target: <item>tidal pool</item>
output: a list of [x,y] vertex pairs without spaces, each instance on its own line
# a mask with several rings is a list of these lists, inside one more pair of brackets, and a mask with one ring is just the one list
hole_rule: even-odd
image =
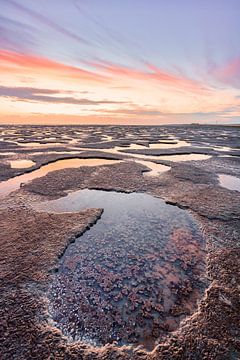
[[234,176],[223,174],[219,174],[219,178],[220,184],[221,186],[231,190],[236,190],[240,192],[240,178],[238,178]]
[[181,320],[193,312],[204,290],[204,274],[205,270],[204,257],[204,241],[194,219],[185,211],[167,204],[162,200],[143,193],[133,193],[129,194],[85,189],[70,194],[57,200],[47,201],[34,206],[37,211],[61,212],[78,211],[85,208],[104,208],[101,219],[67,248],[58,265],[58,270],[54,275],[47,295],[49,299],[49,313],[53,323],[59,329],[71,340],[81,340],[99,346],[116,341],[118,345],[129,344],[141,344],[149,350],[153,348],[156,340],[161,338],[171,331],[176,330]]
[[41,166],[39,169],[23,174],[2,182],[0,182],[0,197],[6,196],[13,191],[19,189],[21,185],[34,179],[47,175],[49,172],[69,168],[77,168],[83,166],[92,166],[109,165],[120,162],[119,160],[115,160],[96,158],[83,159],[77,158],[73,158],[71,159],[57,160],[57,161]]

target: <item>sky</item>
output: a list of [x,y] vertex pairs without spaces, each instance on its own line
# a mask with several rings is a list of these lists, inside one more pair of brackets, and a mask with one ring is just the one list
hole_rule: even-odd
[[240,124],[240,0],[72,0],[0,0],[0,123],[41,124],[162,124],[189,123]]

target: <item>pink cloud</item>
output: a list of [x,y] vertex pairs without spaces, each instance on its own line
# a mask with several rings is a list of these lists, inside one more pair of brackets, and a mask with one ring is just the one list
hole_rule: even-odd
[[145,69],[135,69],[116,64],[109,62],[89,62],[88,65],[95,69],[91,71],[78,67],[65,64],[43,57],[35,55],[19,53],[7,50],[0,50],[0,73],[9,73],[10,71],[14,73],[24,75],[34,74],[38,77],[43,75],[42,74],[56,77],[60,79],[64,78],[68,78],[73,81],[76,80],[82,80],[86,82],[94,82],[104,85],[115,80],[120,80],[120,86],[123,79],[122,85],[127,86],[131,85],[131,80],[139,80],[145,83],[150,81],[153,85],[157,83],[170,88],[174,88],[181,91],[187,91],[193,93],[204,93],[210,90],[202,85],[202,83],[188,78],[182,75],[178,75],[162,70],[155,66],[149,63],[145,63]]
[[45,74],[56,75],[60,78],[64,77],[68,77],[74,79],[79,79],[89,81],[98,82],[102,82],[105,78],[94,72],[89,71],[82,69],[78,67],[68,65],[51,60],[46,58],[33,55],[23,54],[5,50],[0,50],[0,73],[6,73],[10,71],[16,73],[21,73],[21,75],[28,74],[33,72],[39,75],[40,72]]
[[217,67],[218,66],[214,67],[211,73],[218,81],[231,86],[239,88],[240,86],[240,58],[236,58],[232,60],[221,66]]
[[88,64],[114,77],[123,77],[131,79],[143,80],[145,81],[150,80],[155,81],[163,85],[165,85],[188,91],[199,92],[207,91],[208,90],[204,85],[197,81],[190,79],[186,77],[173,74],[169,72],[164,71],[153,65],[149,63],[145,63],[145,70],[141,70],[130,68],[115,64],[106,61],[104,62],[92,62]]

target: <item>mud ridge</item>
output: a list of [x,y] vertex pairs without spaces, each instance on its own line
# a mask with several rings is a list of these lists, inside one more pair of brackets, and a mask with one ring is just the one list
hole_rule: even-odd
[[[101,211],[98,217],[96,217],[96,219],[91,220],[87,226],[81,232],[77,233],[69,239],[69,241],[66,245],[62,252],[58,255],[58,259],[60,260],[64,255],[66,251],[70,244],[75,243],[75,241],[85,233],[91,229],[101,218],[104,211],[104,209],[99,209],[97,210]],[[57,268],[53,270],[58,270],[58,268]]]

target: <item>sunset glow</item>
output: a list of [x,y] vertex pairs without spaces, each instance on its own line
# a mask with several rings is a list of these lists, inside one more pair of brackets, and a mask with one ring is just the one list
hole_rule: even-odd
[[[238,1],[225,2],[226,6],[216,7],[217,1],[199,3],[185,0],[181,2],[181,11],[175,0],[171,5],[161,1],[122,1],[118,4],[112,1],[93,1],[89,2],[60,0],[35,2],[31,0],[1,0],[0,33],[0,102],[1,108],[0,123],[44,123],[55,124],[60,123],[153,124],[201,122],[206,123],[240,123],[240,61],[239,42],[237,38],[240,29],[236,9],[239,5]],[[197,29],[191,27],[195,20]],[[212,23],[214,16],[217,22]]]

